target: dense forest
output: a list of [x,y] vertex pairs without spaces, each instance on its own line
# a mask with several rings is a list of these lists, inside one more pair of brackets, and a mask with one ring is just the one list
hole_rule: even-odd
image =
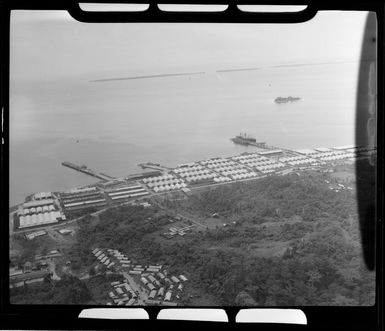
[[[168,203],[170,208],[186,210],[191,214],[199,214],[203,217],[208,217],[217,212],[223,219],[235,221],[235,226],[206,231],[205,236],[212,242],[219,242],[226,247],[239,247],[239,249],[218,251],[205,262],[205,267],[199,278],[204,281],[205,275],[214,263],[216,271],[207,278],[216,275],[221,278],[205,287],[209,290],[218,293],[224,303],[233,304],[237,294],[242,290],[250,295],[260,305],[341,305],[369,305],[374,303],[374,272],[369,272],[364,264],[361,247],[356,194],[345,189],[338,192],[331,190],[325,183],[324,176],[317,173],[303,173],[282,177],[270,177],[258,181],[217,187],[194,196],[187,200]],[[281,257],[261,258],[252,254],[250,247],[263,240],[273,242],[290,241],[290,245]],[[191,252],[190,256],[206,256],[204,251]],[[280,224],[274,228],[269,225]]]
[[127,252],[140,249],[143,243],[143,237],[147,234],[156,231],[161,226],[168,223],[168,215],[161,211],[157,211],[152,208],[146,209],[141,206],[124,206],[107,210],[99,216],[99,221],[95,224],[92,217],[88,217],[79,223],[80,227],[77,236],[78,240],[76,245],[74,245],[68,253],[72,260],[76,260],[79,264],[89,265],[96,261],[90,252],[94,247],[107,248],[112,248]]
[[[90,216],[79,223],[78,241],[68,253],[84,265],[91,266],[95,261],[90,252],[95,247],[120,249],[134,260],[166,264],[171,273],[185,273],[195,287],[215,298],[217,304],[224,305],[268,306],[283,305],[374,305],[374,273],[367,270],[362,257],[356,200],[354,191],[342,190],[338,193],[328,188],[320,174],[294,175],[281,177],[270,177],[255,181],[220,186],[196,194],[185,200],[173,201],[164,201],[166,208],[209,220],[213,213],[217,213],[221,219],[231,226],[209,228],[191,233],[181,241],[155,240],[157,232],[168,223],[167,213],[154,207],[146,209],[136,206],[126,206],[109,210],[101,214],[96,223]],[[261,255],[261,249],[269,250],[280,243],[284,250],[279,254]],[[80,289],[72,292],[81,294]]]
[[261,179],[256,182],[242,182],[235,183],[230,186],[221,186],[209,189],[198,195],[194,195],[183,203],[177,202],[169,202],[171,208],[176,208],[175,204],[183,205],[186,209],[205,216],[209,216],[213,213],[220,212],[221,216],[228,218],[234,217],[237,221],[250,221],[257,224],[265,222],[268,218],[286,218],[296,215],[301,216],[304,221],[311,221],[320,217],[345,219],[348,215],[357,215],[357,205],[355,197],[351,191],[341,191],[337,193],[329,189],[319,174],[307,175],[303,173],[299,175],[295,174],[281,177],[275,176]]

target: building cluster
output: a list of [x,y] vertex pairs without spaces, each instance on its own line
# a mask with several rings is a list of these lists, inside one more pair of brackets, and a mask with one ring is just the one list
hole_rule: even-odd
[[177,178],[171,174],[166,174],[166,175],[147,178],[143,179],[143,183],[145,184],[156,193],[161,192],[165,192],[169,191],[182,189],[186,187],[188,187],[187,186],[183,179]]
[[51,212],[41,213],[37,214],[22,216],[19,217],[19,227],[20,229],[37,226],[60,222],[59,221],[61,220],[65,220],[65,215],[58,211],[53,211]]
[[35,258],[36,261],[43,261],[48,259],[57,258],[55,257],[60,257],[63,255],[57,250],[53,250],[44,255],[36,255]]
[[112,282],[111,285],[113,289],[109,292],[109,296],[112,301],[113,302],[108,302],[107,305],[122,305],[131,306],[136,304],[138,295],[137,294],[128,283],[126,280],[123,282],[118,282],[120,281]]
[[202,161],[207,167],[215,171],[219,175],[219,181],[223,181],[236,180],[248,178],[257,177],[256,173],[250,169],[238,163],[233,160],[224,158],[216,158],[210,160]]
[[258,175],[251,170],[227,158],[213,158],[215,159],[204,160],[193,163],[186,164],[178,166],[173,172],[182,177],[191,185],[198,184],[208,184],[226,182],[234,180],[256,177]]
[[338,193],[339,192],[343,190],[345,190],[352,191],[353,189],[352,187],[343,185],[344,184],[337,184],[335,185],[331,185],[330,184],[329,189]]
[[[159,189],[159,185],[174,184],[174,186],[166,187],[166,190],[176,189],[180,188],[175,184],[178,183],[177,177],[188,185],[201,184],[211,184],[251,178],[256,178],[262,175],[270,174],[283,171],[290,167],[298,165],[321,165],[323,161],[309,156],[318,155],[322,155],[326,152],[330,153],[330,149],[328,151],[321,149],[316,150],[300,150],[296,152],[284,151],[280,149],[269,150],[252,153],[245,153],[237,156],[225,158],[220,157],[183,164],[179,165],[175,168],[171,170],[171,174],[151,178],[147,178],[144,182],[146,184],[156,192],[161,192],[165,190],[164,188]],[[344,153],[336,150],[334,154],[338,160],[338,156]],[[164,180],[170,180],[176,182],[163,183]],[[326,160],[333,160],[326,157],[331,156],[325,153]]]
[[192,164],[183,164],[174,169],[173,172],[190,184],[194,184],[196,182],[207,181],[211,181],[217,176],[214,172],[207,168],[199,164],[195,163],[190,163]]
[[[23,215],[29,215],[54,211],[55,209],[54,205],[52,204],[52,200],[41,200],[37,202],[39,203],[34,203],[32,204],[38,207],[32,207],[23,209],[22,211]],[[44,202],[48,204],[43,206],[40,204]],[[24,205],[31,205],[31,203],[28,203]]]
[[[42,197],[42,193],[34,195],[40,197],[36,200],[29,201],[19,206],[19,209],[17,213],[18,219],[18,228],[21,229],[55,223],[66,219],[65,215],[57,208],[55,204],[55,200],[50,198],[47,199]],[[44,193],[44,196],[46,196],[51,193]]]
[[[124,200],[144,197],[153,193],[169,192],[179,190],[188,195],[192,186],[197,185],[206,185],[256,178],[264,175],[289,173],[292,169],[305,170],[312,166],[318,166],[341,160],[353,160],[360,157],[365,157],[376,152],[376,148],[360,147],[350,145],[330,148],[321,147],[312,149],[303,149],[295,151],[276,149],[243,154],[226,158],[219,157],[180,165],[173,169],[167,169],[168,173],[160,175],[161,171],[155,171],[133,176],[137,181],[130,185],[124,180],[111,180],[105,187],[106,195],[96,187],[89,187],[67,191],[59,194],[60,205],[56,196],[50,192],[42,192],[31,196],[32,200],[20,205],[15,218],[15,226],[20,229],[51,224],[66,220],[66,217],[62,211],[69,211],[92,207],[103,207],[107,205],[107,200],[118,203]],[[147,201],[144,207],[150,206]],[[142,180],[140,186],[138,180]]]
[[266,174],[274,172],[278,169],[285,167],[284,163],[276,161],[275,159],[271,158],[262,155],[260,154],[265,152],[255,153],[245,154],[233,157],[231,158],[248,167],[253,169],[254,171],[258,171],[264,174]]
[[314,159],[303,155],[298,155],[300,156],[291,156],[283,157],[278,160],[281,162],[288,163],[288,164],[293,166],[297,165],[308,164],[317,164],[318,162],[318,161]]
[[52,192],[39,192],[41,193],[36,193],[33,198],[35,199],[33,200],[41,200],[53,198],[53,196]]
[[126,255],[122,253],[118,250],[112,249],[107,249],[103,250],[103,249],[96,248],[91,251],[95,257],[99,262],[101,264],[105,265],[109,269],[115,270],[119,268],[123,270],[128,272],[133,275],[139,275],[144,272],[145,272],[146,268],[141,265],[134,265],[130,259]]
[[105,198],[99,190],[95,187],[87,187],[89,188],[75,189],[60,193],[60,198],[63,206],[65,210],[76,210],[84,208],[105,206],[107,202]]
[[104,251],[100,249],[96,248],[95,249],[91,251],[95,257],[99,262],[100,263],[104,265],[108,268],[110,269],[111,268],[115,265],[115,263],[111,257],[110,259],[110,255],[114,256],[108,251]]
[[321,161],[332,161],[344,159],[354,159],[358,157],[366,156],[370,153],[376,150],[376,148],[361,147],[352,145],[345,146],[339,146],[331,148],[327,148],[323,147],[311,149],[303,149],[295,151],[300,154],[306,155]]
[[177,235],[181,236],[185,236],[187,232],[189,232],[195,225],[193,224],[182,228],[172,227],[169,228],[169,232],[163,233],[163,234],[166,238],[170,239]]
[[46,279],[51,279],[51,273],[46,267],[48,266],[44,263],[34,263],[27,261],[22,268],[15,267],[11,267],[9,271],[10,278],[10,282],[9,284],[10,288],[19,287],[26,285],[44,281]]
[[[184,287],[183,283],[189,280],[183,275],[176,276],[169,275],[162,265],[145,265],[135,264],[124,254],[118,250],[114,249],[105,249],[95,248],[92,253],[99,262],[111,270],[126,272],[133,277],[133,281],[143,288],[148,295],[148,300],[158,300],[160,305],[162,301],[170,304],[171,298],[180,299],[180,295],[183,291]],[[113,289],[109,294],[112,301],[108,304],[127,305],[135,305],[139,293],[133,289],[127,281],[110,283]],[[188,230],[187,228],[178,230]]]
[[183,275],[176,276],[167,274],[167,271],[163,270],[162,272],[162,266],[153,266],[149,266],[154,270],[150,272],[148,270],[140,277],[140,281],[143,287],[149,292],[148,299],[152,300],[156,299],[160,301],[169,302],[173,299],[180,299],[180,294],[184,291],[184,286],[182,283],[187,281],[187,278]]
[[149,195],[149,192],[140,185],[121,185],[123,186],[114,187],[114,188],[107,191],[106,192],[110,199],[114,201],[118,201],[132,198],[136,198],[144,196]]
[[342,150],[331,150],[333,151],[328,151],[320,152],[311,156],[314,158],[316,158],[321,161],[333,161],[350,158],[355,158],[356,156],[354,152],[349,152]]
[[231,178],[223,176],[221,176],[213,178],[213,181],[216,183],[222,183],[231,181]]

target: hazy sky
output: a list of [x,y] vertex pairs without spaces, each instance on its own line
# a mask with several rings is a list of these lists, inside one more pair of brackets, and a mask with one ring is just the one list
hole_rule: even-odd
[[66,11],[13,11],[11,21],[11,83],[22,83],[73,79],[90,80],[135,75],[147,75],[196,71],[212,71],[224,69],[295,63],[310,63],[358,60],[366,14],[361,12],[322,12],[307,23],[278,25],[262,24],[137,24],[93,24],[76,22]]

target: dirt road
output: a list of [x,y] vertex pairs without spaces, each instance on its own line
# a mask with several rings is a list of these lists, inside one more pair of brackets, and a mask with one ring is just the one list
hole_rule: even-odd
[[132,289],[137,293],[139,293],[138,295],[138,299],[137,301],[139,305],[145,305],[145,302],[148,298],[148,294],[141,288],[139,284],[137,284],[131,276],[126,272],[122,272],[123,275],[128,282]]

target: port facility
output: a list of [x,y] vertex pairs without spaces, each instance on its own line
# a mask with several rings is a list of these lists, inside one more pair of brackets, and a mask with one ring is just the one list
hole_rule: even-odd
[[162,167],[166,170],[162,172],[158,170],[121,179],[109,180],[107,186],[104,178],[97,186],[74,189],[58,193],[58,199],[51,192],[44,192],[33,195],[31,200],[20,205],[17,214],[17,228],[22,229],[55,223],[66,220],[65,213],[86,208],[104,208],[114,204],[169,192],[178,191],[188,194],[192,189],[204,186],[215,185],[260,178],[270,175],[277,174],[283,175],[295,170],[326,166],[334,163],[341,162],[371,155],[376,149],[349,145],[328,148],[322,147],[311,149],[290,150],[282,149],[265,149],[260,151],[222,158],[218,157],[179,165],[173,168]]

